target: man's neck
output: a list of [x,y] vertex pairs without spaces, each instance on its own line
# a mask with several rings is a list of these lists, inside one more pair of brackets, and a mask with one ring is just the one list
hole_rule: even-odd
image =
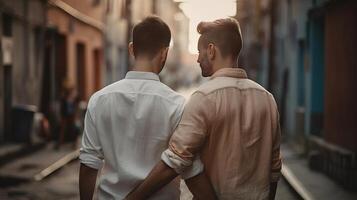
[[150,72],[158,74],[157,73],[155,70],[155,67],[153,63],[151,61],[145,60],[135,60],[135,62],[131,70],[133,71]]
[[230,59],[225,59],[227,60],[221,60],[221,61],[216,63],[214,67],[214,72],[215,72],[221,69],[226,68],[238,68],[238,63]]

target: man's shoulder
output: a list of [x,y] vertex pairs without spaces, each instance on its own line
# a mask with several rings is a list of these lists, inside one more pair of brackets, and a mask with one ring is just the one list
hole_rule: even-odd
[[181,104],[185,102],[185,98],[179,93],[175,91],[163,83],[162,82],[158,82],[158,84],[156,88],[157,93],[163,98],[167,99],[167,100],[175,102],[179,104]]
[[171,103],[182,104],[186,101],[185,100],[184,97],[170,88],[166,85],[158,81],[159,82],[152,82],[151,84],[147,84],[143,87],[141,87],[137,85],[127,81],[124,79],[119,81],[118,81],[111,84],[94,93],[91,97],[88,104],[93,106],[97,104],[99,99],[103,99],[104,98],[108,95],[115,93],[128,94],[136,94],[134,93],[146,95],[157,96],[163,99],[170,101]]
[[265,88],[254,81],[251,80],[246,78],[242,79],[235,78],[229,77],[217,77],[212,79],[211,79],[204,83],[199,87],[197,91],[205,95],[207,95],[216,91],[227,88],[235,88],[240,90],[253,89],[261,91],[270,94]]
[[234,86],[234,83],[232,82],[232,78],[226,77],[218,77],[210,79],[199,86],[196,92],[200,93],[204,95],[207,95],[218,90]]
[[99,98],[106,95],[107,94],[112,93],[116,91],[120,91],[120,85],[122,85],[123,80],[119,80],[121,81],[117,81],[106,86],[92,94],[88,102],[88,106],[93,105],[97,103],[98,99]]

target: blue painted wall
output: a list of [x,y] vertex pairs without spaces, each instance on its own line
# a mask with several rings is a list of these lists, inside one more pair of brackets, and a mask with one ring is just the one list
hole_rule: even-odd
[[322,121],[324,106],[324,17],[323,16],[319,17],[309,18],[308,43],[309,67],[306,73],[306,99],[305,130],[306,133],[311,133],[319,136],[322,128]]

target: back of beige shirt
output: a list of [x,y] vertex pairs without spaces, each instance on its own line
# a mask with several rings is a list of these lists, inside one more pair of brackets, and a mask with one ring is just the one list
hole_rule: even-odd
[[[247,78],[243,69],[226,68],[216,72],[211,80],[201,86],[192,96],[185,108],[181,121],[171,139],[168,151],[176,155],[175,164],[180,158],[185,163],[193,159],[197,154],[201,154],[201,159],[204,164],[206,172],[217,194],[220,199],[267,199],[269,194],[269,183],[278,181],[281,166],[280,151],[280,132],[278,110],[273,96],[261,86]],[[170,163],[169,165],[175,168],[174,164]],[[170,158],[163,161],[170,162]],[[175,156],[170,156],[172,161]]]

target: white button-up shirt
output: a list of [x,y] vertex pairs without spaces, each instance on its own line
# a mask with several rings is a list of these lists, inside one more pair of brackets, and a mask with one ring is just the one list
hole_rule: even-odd
[[[98,192],[99,199],[122,199],[146,177],[151,170],[160,159],[161,154],[168,146],[168,142],[181,117],[183,111],[185,100],[182,96],[172,90],[161,82],[156,74],[145,72],[136,72],[132,71],[127,73],[125,79],[112,84],[97,92],[90,98],[85,118],[85,123],[80,154],[80,162],[94,169],[99,169],[104,165],[100,176]],[[153,195],[151,199],[179,199],[180,192],[178,182],[173,181],[158,192]]]

